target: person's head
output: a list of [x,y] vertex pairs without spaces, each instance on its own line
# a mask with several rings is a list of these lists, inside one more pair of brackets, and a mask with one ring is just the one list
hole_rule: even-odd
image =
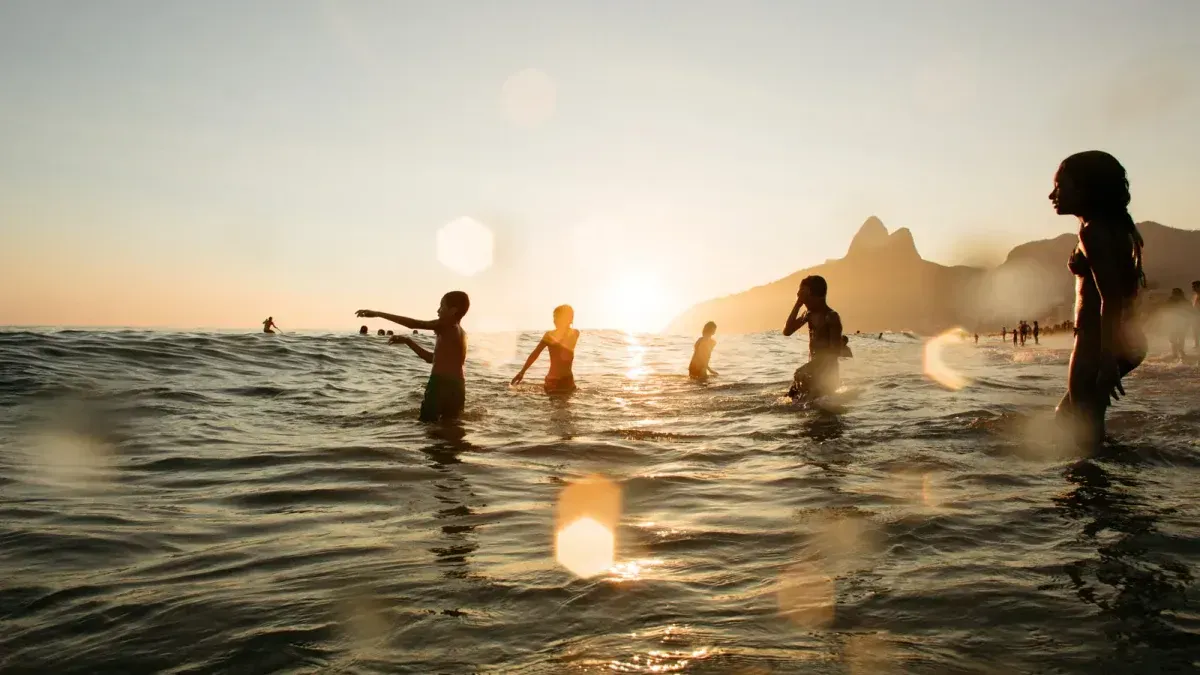
[[378,329],[377,334],[379,336],[385,336],[385,330],[383,329]]
[[267,318],[267,322],[273,322],[273,317],[268,316],[270,317]]
[[1191,282],[1191,288],[1193,292],[1200,293],[1200,280]]
[[702,333],[704,337],[711,337],[715,334],[717,327],[714,321],[709,321],[703,326]]
[[826,281],[822,276],[816,275],[811,275],[803,279],[800,285],[800,297],[807,303],[815,301],[824,302],[828,291],[828,286]]
[[844,345],[848,345],[849,341],[848,336],[844,335],[842,337],[842,344]]
[[1085,218],[1126,213],[1131,199],[1126,171],[1116,158],[1103,151],[1093,150],[1073,154],[1062,161],[1054,177],[1054,188],[1049,196],[1058,214],[1080,216]]
[[366,325],[362,325],[359,330],[359,334],[362,335],[366,335],[369,333],[369,329]]
[[394,334],[393,330],[387,330],[386,333],[386,335],[390,336],[394,335]]
[[570,305],[566,304],[555,307],[553,311],[553,320],[556,328],[561,329],[566,329],[570,327],[574,319],[574,310]]
[[1033,325],[1035,326],[1039,326],[1039,324],[1038,320],[1034,320],[1036,321],[1033,321]]
[[469,309],[470,303],[468,295],[462,291],[452,291],[445,294],[442,298],[437,312],[438,318],[450,318],[455,321],[460,321]]
[[1171,298],[1182,298],[1184,295],[1182,288],[1173,288],[1171,292]]

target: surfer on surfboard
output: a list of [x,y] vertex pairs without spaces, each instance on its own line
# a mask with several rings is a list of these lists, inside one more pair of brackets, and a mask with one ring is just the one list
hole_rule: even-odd
[[[838,361],[847,346],[843,340],[841,318],[826,302],[828,286],[824,277],[814,275],[803,279],[798,290],[797,299],[783,330],[784,336],[790,336],[803,326],[808,325],[810,361],[795,371],[793,382],[788,395],[794,399],[813,399],[833,393],[841,385]],[[801,309],[805,310],[804,315],[800,314]]]

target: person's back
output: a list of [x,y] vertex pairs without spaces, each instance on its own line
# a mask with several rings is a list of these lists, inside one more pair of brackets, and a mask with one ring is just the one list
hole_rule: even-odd
[[711,374],[716,374],[709,366],[711,355],[716,343],[714,336],[716,329],[716,324],[710,321],[703,326],[702,336],[695,341],[693,354],[689,366],[689,376],[694,379],[705,379]]

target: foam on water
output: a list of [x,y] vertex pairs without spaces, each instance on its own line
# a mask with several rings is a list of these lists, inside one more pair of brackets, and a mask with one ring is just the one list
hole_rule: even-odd
[[[1199,368],[1154,358],[1133,374],[1111,416],[1112,443],[1095,457],[1079,458],[1056,444],[1049,416],[1064,381],[1068,345],[1059,338],[1020,350],[996,339],[938,345],[938,364],[956,375],[957,392],[929,379],[923,342],[907,335],[851,338],[856,358],[843,363],[843,378],[859,395],[842,415],[798,409],[781,396],[807,345],[775,335],[719,336],[713,364],[723,377],[702,385],[685,378],[692,339],[585,332],[575,362],[580,392],[566,400],[543,396],[536,369],[519,389],[505,385],[539,335],[501,335],[468,365],[468,414],[458,426],[428,427],[415,423],[427,365],[373,336],[9,331],[0,339],[0,672],[673,672],[704,673],[1185,672],[1200,665],[1200,594],[1195,579],[1200,553]],[[607,486],[602,500],[579,486]]]

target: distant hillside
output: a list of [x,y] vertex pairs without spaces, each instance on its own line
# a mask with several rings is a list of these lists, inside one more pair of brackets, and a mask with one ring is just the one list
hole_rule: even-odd
[[[955,326],[989,332],[1022,319],[1056,321],[1070,318],[1075,286],[1065,264],[1077,238],[1071,233],[1014,247],[1003,264],[992,270],[963,266],[949,267],[921,259],[910,231],[902,227],[891,234],[877,217],[871,217],[858,229],[845,257],[796,272],[775,282],[695,305],[671,322],[668,333],[696,334],[707,320],[715,321],[723,332],[741,333],[780,329],[794,301],[800,279],[811,274],[823,275],[830,284],[830,304],[840,312],[847,332],[912,331],[928,335]],[[1185,287],[1200,276],[1200,231],[1182,230],[1148,222],[1138,225],[1146,242],[1144,257],[1150,286]]]

